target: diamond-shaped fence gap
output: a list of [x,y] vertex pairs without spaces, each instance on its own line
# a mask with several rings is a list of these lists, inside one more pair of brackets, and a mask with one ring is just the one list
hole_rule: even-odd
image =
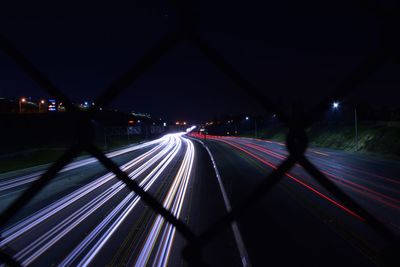
[[[182,218],[193,231],[197,234],[204,232],[209,226],[218,221],[220,217],[227,213],[227,209],[218,179],[215,178],[215,171],[207,151],[197,150],[201,153],[196,153],[196,162],[206,161],[208,163],[201,167],[196,164],[194,166],[193,175],[190,179],[191,183],[187,193],[187,202],[184,203],[184,207],[182,213],[185,217]],[[225,255],[238,250],[235,244],[236,238],[242,239],[237,234],[233,232],[233,225],[224,229],[218,237],[205,244],[201,249],[203,261],[211,266],[217,265],[220,266],[233,266],[240,265],[240,257],[223,257]],[[177,251],[172,251],[173,255],[179,255],[182,249],[188,242],[182,242],[179,233],[174,242],[178,243]],[[195,140],[195,147],[201,148],[199,143]],[[224,173],[222,182],[225,182],[225,171]],[[224,183],[224,186],[228,189],[230,186]],[[228,197],[230,198],[229,190],[227,190]],[[204,198],[205,195],[214,197]],[[246,259],[241,259],[248,261],[248,257],[245,256]],[[181,254],[179,258],[183,258]]]
[[[216,237],[221,230],[227,227],[248,207],[259,201],[268,192],[282,179],[284,174],[291,169],[295,162],[295,157],[289,157],[281,164],[280,164],[276,170],[268,175],[262,182],[260,182],[259,186],[252,191],[245,199],[233,207],[231,211],[222,217],[199,236],[197,242],[203,244]],[[190,249],[190,245],[188,249]]]
[[[72,92],[76,95],[80,95],[77,104],[94,103],[98,105],[96,107],[107,108],[108,101],[112,98],[109,94],[99,99],[106,89],[112,87],[113,95],[117,95],[122,84],[126,83],[127,79],[127,73],[132,73],[132,69],[136,70],[134,75],[140,75],[143,68],[139,67],[140,71],[137,71],[137,65],[143,66],[143,57],[147,65],[149,62],[148,52],[154,50],[150,48],[157,46],[159,41],[169,35],[169,33],[153,32],[146,33],[150,36],[142,36],[142,33],[137,33],[138,29],[137,25],[126,24],[121,31],[121,25],[103,25],[107,30],[105,34],[98,33],[97,39],[105,39],[95,41],[87,39],[91,46],[86,47],[85,53],[89,54],[83,63],[76,67],[77,71],[75,75],[75,79],[65,76],[63,82],[70,87]],[[112,38],[116,43],[120,43],[119,47],[110,52],[110,48],[105,40]],[[128,32],[125,27],[132,26],[132,33],[130,27]],[[76,59],[75,64],[80,63],[79,59]],[[89,90],[86,93],[86,86]],[[155,53],[149,52],[153,55]]]
[[[87,156],[78,157],[66,166],[46,184],[44,188],[40,191],[20,210],[1,231],[1,247],[23,265],[33,264],[44,265],[49,261],[59,262],[65,258],[65,249],[60,249],[68,241],[72,240],[78,244],[85,240],[86,235],[74,234],[73,228],[83,232],[90,233],[110,214],[110,210],[115,209],[116,197],[129,194],[129,190],[117,187],[118,180],[96,160]],[[13,188],[14,191],[34,184],[35,179],[39,178],[39,173],[34,173],[28,177],[20,177],[26,179],[30,178],[34,181],[24,180],[26,184]],[[48,250],[35,250],[34,248],[44,243],[55,243],[53,247]],[[6,202],[15,195],[11,188],[3,198]],[[32,242],[20,242],[24,235],[29,235],[33,238]],[[86,166],[86,171],[82,172],[81,166]],[[85,202],[88,197],[94,201]],[[109,190],[114,185],[116,190]]]
[[[20,168],[0,174],[1,183],[0,184],[1,199],[0,212],[2,212],[9,208],[18,198],[23,196],[30,187],[45,174],[46,170],[51,167],[53,163],[57,161],[68,149],[66,148],[55,149],[46,149],[21,152],[11,159],[4,160],[11,166],[23,166]],[[27,204],[31,208],[25,208],[12,218],[13,222],[30,214],[32,210],[38,209],[47,203],[51,202],[55,197],[61,197],[60,192],[68,192],[74,189],[81,184],[84,179],[91,180],[86,174],[79,174],[75,169],[84,164],[93,163],[94,159],[90,159],[83,153],[70,163],[66,164],[55,177],[49,180],[45,188]],[[97,171],[105,171],[99,165]],[[32,162],[36,165],[28,165],[27,162]],[[64,178],[70,175],[73,177]]]
[[303,157],[298,161],[322,186],[338,199],[352,211],[353,215],[362,221],[366,222],[369,225],[375,230],[383,236],[389,239],[391,238],[393,234],[391,229],[355,201],[338,186],[334,182],[329,179],[307,159]]
[[[7,106],[7,110],[1,110],[2,116],[8,110],[17,113],[21,111],[26,113],[39,111],[40,100],[48,100],[48,93],[44,91],[38,84],[34,82],[6,52],[0,48],[0,66],[2,70],[0,73],[0,98],[3,102],[9,99],[8,103],[3,106]],[[22,106],[19,105],[19,100],[23,101]],[[44,110],[45,108],[41,106],[40,108]]]
[[176,32],[172,32],[167,34],[154,45],[145,51],[138,61],[133,63],[131,68],[125,72],[121,75],[108,86],[104,90],[96,99],[97,104],[101,107],[109,105],[112,100],[128,87],[137,79],[147,71],[152,68],[155,63],[163,56],[169,52],[181,39],[181,34]]
[[77,156],[80,150],[76,145],[63,153],[63,155],[56,160],[45,172],[46,173],[41,174],[39,179],[37,179],[30,184],[28,188],[10,204],[4,209],[0,216],[0,225],[3,226],[7,224],[9,220],[13,218],[13,216],[19,212],[21,208],[28,204],[28,202],[34,198],[36,194],[40,192],[56,175],[60,170],[70,162],[73,158]]
[[[310,185],[326,196],[325,200],[336,206],[338,212],[345,216],[349,216],[355,218],[354,225],[345,226],[353,229],[353,237],[362,236],[366,240],[371,240],[371,236],[376,237],[382,234],[384,238],[390,238],[391,234],[391,217],[394,216],[394,211],[398,205],[398,200],[392,197],[390,191],[376,191],[379,186],[379,177],[371,178],[368,172],[361,173],[356,164],[364,159],[362,157],[355,159],[353,167],[346,166],[346,158],[341,159],[334,162],[329,161],[329,150],[317,149],[311,149],[306,158],[302,159],[298,164],[297,171],[304,180]],[[316,179],[316,170],[315,166],[318,166],[318,179]],[[381,243],[375,247],[376,251],[379,246],[382,248],[383,244]],[[351,174],[350,169],[351,169],[357,174]],[[364,246],[363,241],[359,245]],[[368,184],[367,178],[371,179]],[[376,240],[383,239],[378,237]],[[361,234],[367,232],[367,235]],[[365,186],[370,184],[370,187]]]
[[[19,50],[24,51],[29,60],[41,71],[49,77],[63,91],[68,93],[77,106],[85,101],[93,102],[94,98],[110,83],[133,64],[149,46],[156,42],[171,30],[175,26],[168,15],[169,11],[161,2],[160,5],[152,6],[138,3],[137,8],[121,11],[117,19],[109,20],[106,14],[91,13],[91,21],[84,17],[86,5],[81,5],[79,9],[71,9],[71,16],[75,15],[72,23],[67,23],[62,19],[55,17],[51,24],[38,21],[34,21],[28,25],[21,22],[15,23],[22,28],[33,27],[26,36],[21,36],[15,33],[9,33]],[[118,44],[118,48],[110,52],[109,42],[110,38]],[[111,7],[106,9],[112,15],[116,11]],[[144,22],[147,26],[146,30],[138,26]],[[51,42],[45,42],[45,37],[51,35]],[[50,95],[59,98],[55,94]],[[25,46],[30,43],[30,47]]]
[[49,94],[46,90],[57,89],[28,62],[22,54],[12,54],[15,47],[6,40],[1,38],[2,47],[6,50],[0,50],[1,64],[3,70],[1,74],[0,85],[3,88],[15,92],[14,96],[6,95],[2,95],[1,101],[4,108],[1,112],[1,121],[3,126],[0,135],[1,139],[0,144],[0,153],[2,160],[1,172],[16,170],[17,162],[21,163],[20,167],[24,168],[47,163],[54,161],[66,150],[72,145],[76,131],[75,122],[74,118],[68,114],[63,113],[55,114],[48,112],[51,105]]
[[378,106],[382,106],[386,105],[390,107],[396,107],[397,102],[395,97],[389,97],[389,99],[383,98],[389,96],[394,96],[400,86],[400,82],[398,78],[398,74],[400,73],[400,65],[396,63],[395,59],[390,57],[369,77],[366,83],[356,87],[356,89],[350,92],[348,99],[351,100],[366,104],[377,104]]
[[386,60],[386,56],[384,52],[379,49],[376,53],[365,59],[355,70],[344,77],[341,82],[336,85],[331,94],[310,110],[307,120],[308,125],[317,120],[322,111],[327,110],[329,104],[333,101],[337,99],[344,99],[349,93],[365,83],[369,78],[371,76],[383,65]]
[[[176,121],[165,121],[163,114],[155,114],[153,119],[156,126],[161,125],[165,122],[167,126],[178,121],[189,121],[183,116],[181,111],[190,109],[200,110],[196,119],[204,120],[210,116],[209,111],[210,106],[221,110],[219,115],[225,115],[227,109],[234,109],[234,112],[240,112],[239,105],[243,100],[248,101],[247,107],[257,112],[261,112],[261,107],[255,107],[250,98],[244,93],[239,90],[234,90],[228,95],[221,92],[223,88],[229,88],[233,84],[227,79],[195,48],[187,41],[182,41],[168,53],[161,58],[152,68],[143,75],[120,95],[113,100],[111,106],[124,106],[126,111],[134,111],[134,113],[147,113],[147,110],[156,108],[169,109],[169,117]],[[145,105],[142,99],[149,99],[150,101]],[[122,105],[122,99],[126,102]],[[211,79],[213,82],[206,82]],[[145,121],[139,118],[136,120]],[[173,65],[169,64],[172,60]],[[182,100],[177,101],[178,98]],[[129,99],[132,101],[125,101]]]
[[[289,263],[290,259],[283,257],[286,251],[292,251],[291,255],[302,261],[306,261],[311,263],[314,259],[309,259],[305,252],[312,248],[314,245],[308,245],[309,241],[313,244],[318,243],[322,247],[329,249],[330,244],[323,242],[327,235],[334,235],[337,233],[331,231],[331,226],[336,225],[341,223],[331,217],[326,211],[326,207],[330,205],[331,203],[312,193],[307,189],[287,176],[284,176],[276,187],[263,196],[260,201],[249,207],[243,212],[238,215],[236,220],[239,226],[244,239],[247,249],[251,251],[250,258],[254,259],[253,266],[263,265],[262,261],[255,261],[265,255],[265,246],[258,247],[260,240],[268,240],[269,244],[273,244],[268,250],[269,262],[279,262],[284,265]],[[326,222],[325,227],[316,227],[317,221],[321,219]],[[253,178],[262,178],[262,173],[257,175],[252,172],[248,179]],[[341,216],[349,216],[338,209],[337,213]],[[266,229],[262,231],[253,231],[250,229],[259,229],[261,228]],[[294,167],[289,173],[293,173]],[[261,173],[269,172],[266,170]],[[321,234],[326,232],[326,235]],[[359,225],[364,224],[360,222]]]
[[[236,9],[237,14],[223,4],[215,6],[206,16],[201,16],[200,33],[209,43],[224,54],[241,72],[255,83],[261,85],[262,91],[274,90],[273,97],[279,94],[279,89],[283,86],[297,88],[302,87],[300,91],[305,92],[312,87],[321,88],[320,83],[326,84],[329,80],[321,70],[329,66],[334,72],[344,72],[347,67],[339,59],[346,60],[345,56],[353,56],[362,53],[366,46],[370,46],[375,36],[368,27],[365,27],[365,17],[354,20],[353,10],[348,11],[348,3],[338,3],[327,10],[325,6],[314,6],[312,10],[300,5],[293,9],[287,9],[287,3],[273,3],[270,9],[261,8],[257,10],[257,4],[247,7],[240,7],[240,12]],[[292,19],[298,18],[295,23],[289,23],[285,16],[279,16],[283,21],[276,21],[276,15],[269,18],[268,13],[284,12],[288,10],[297,10],[293,12],[289,12]],[[315,9],[324,12],[318,23],[307,19],[307,13],[312,12],[315,16]],[[256,13],[248,18],[246,16],[246,27],[240,18],[246,12]],[[257,41],[260,33],[268,37],[268,41]],[[350,35],[359,37],[352,43],[346,41]],[[276,73],[268,66],[272,64],[276,65],[276,70],[282,70]],[[263,73],[262,69],[268,69],[270,73]],[[220,19],[220,13],[224,13],[224,19]],[[275,78],[282,78],[277,82],[273,83]],[[260,84],[257,80],[263,80],[265,84]],[[279,23],[279,31],[277,32],[278,27],[273,27]],[[281,77],[276,77],[278,73]]]
[[80,127],[76,122],[76,117],[69,113],[45,114],[33,114],[26,113],[22,114],[2,114],[1,116],[3,125],[10,125],[13,127],[4,127],[0,133],[1,139],[1,155],[2,159],[0,167],[3,172],[15,170],[19,168],[26,168],[51,162],[56,160],[58,156],[61,156],[64,150],[68,149],[76,141],[76,135]]
[[13,96],[0,93],[0,100],[4,109],[0,111],[1,130],[0,135],[0,155],[2,159],[0,164],[0,168],[2,172],[14,170],[20,162],[19,167],[31,167],[33,162],[40,164],[55,160],[60,154],[72,144],[74,132],[73,126],[75,123],[71,116],[64,113],[54,114],[48,113],[50,105],[49,100],[49,94],[37,83],[30,78],[5,52],[0,50],[1,63],[2,71],[0,75],[0,87],[8,91],[16,92]]
[[193,240],[194,236],[193,232],[181,221],[174,216],[174,215],[164,208],[162,204],[159,202],[152,196],[148,193],[135,181],[134,181],[114,163],[102,153],[99,149],[91,145],[89,145],[85,148],[102,163],[106,167],[114,173],[130,190],[134,192],[141,197],[141,201],[142,200],[154,210],[162,216],[169,222],[175,226],[177,230],[181,232],[187,240]]
[[[14,43],[4,35],[0,35],[0,49],[3,53],[7,55],[10,60],[22,71],[23,71],[26,76],[42,89],[43,93],[47,93],[47,97],[56,98],[60,103],[63,102],[63,105],[71,110],[75,109],[74,108],[71,101],[46,75],[42,70],[38,69],[36,65],[32,63],[30,59],[24,53],[19,50],[18,45]],[[26,102],[26,99],[20,98],[21,102]],[[39,103],[42,104],[46,104],[46,100],[45,103]]]

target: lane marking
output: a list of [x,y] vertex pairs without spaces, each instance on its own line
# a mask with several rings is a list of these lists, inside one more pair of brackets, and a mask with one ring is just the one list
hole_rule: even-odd
[[[252,266],[246,249],[240,232],[237,224],[235,220],[231,224],[232,229],[236,243],[239,253],[241,260],[241,262],[243,267],[250,267]],[[209,155],[212,162],[213,166],[218,182],[223,198],[227,211],[230,212],[232,208],[228,197],[225,189],[223,185],[221,177],[215,161],[213,156],[211,152],[207,146],[201,141],[196,139],[193,140],[195,140],[201,144],[207,151]]]

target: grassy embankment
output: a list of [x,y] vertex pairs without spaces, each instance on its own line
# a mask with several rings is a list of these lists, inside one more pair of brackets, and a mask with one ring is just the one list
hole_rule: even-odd
[[[19,148],[14,151],[9,151],[1,155],[0,156],[0,173],[26,168],[49,163],[53,162],[59,158],[68,147],[61,144],[59,145],[41,145],[40,148]],[[107,138],[107,147],[105,147],[103,143],[101,144],[97,144],[99,148],[106,152],[131,144],[137,143],[144,140],[143,138],[134,136],[130,137],[129,144],[126,136]],[[87,153],[82,153],[81,156],[87,155]]]
[[[317,124],[310,127],[307,131],[309,137],[310,145],[314,147],[321,147],[347,151],[355,151],[400,159],[400,122],[364,122],[358,124],[358,149],[356,149],[355,134],[355,129],[353,124]],[[270,139],[280,141],[284,141],[287,133],[287,129],[281,125],[276,125],[259,129],[257,138]],[[254,137],[254,132],[247,132],[243,136]]]

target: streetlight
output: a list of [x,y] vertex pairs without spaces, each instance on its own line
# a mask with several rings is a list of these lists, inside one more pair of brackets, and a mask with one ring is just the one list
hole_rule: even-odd
[[355,130],[355,146],[357,152],[358,149],[358,134],[357,119],[357,115],[356,106],[354,106],[354,114]]
[[22,113],[22,103],[25,103],[26,102],[26,98],[21,98],[19,102],[19,112]]
[[[354,119],[355,135],[355,149],[357,152],[358,148],[358,126],[357,113],[356,106],[354,106]],[[334,101],[332,105],[333,109],[337,110],[339,107],[339,102],[335,101]]]
[[[254,119],[254,135],[256,139],[257,137],[257,122],[255,117]],[[250,118],[251,117],[247,116],[245,118],[246,121],[250,120]]]
[[38,107],[39,109],[39,114],[41,111],[41,105],[44,105],[45,104],[45,100],[40,100],[39,103]]

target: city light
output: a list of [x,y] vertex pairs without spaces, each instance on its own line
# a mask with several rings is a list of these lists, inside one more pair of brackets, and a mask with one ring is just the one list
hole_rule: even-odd
[[45,100],[41,100],[40,102],[41,104],[45,104]]
[[249,117],[247,116],[244,118],[247,120],[249,120]]
[[55,99],[49,99],[48,102],[49,103],[48,107],[48,111],[52,112],[56,112],[57,111],[57,107],[56,103],[57,104]]
[[194,130],[196,127],[197,126],[193,126],[191,127],[186,129],[186,132],[190,132]]
[[339,107],[339,103],[337,102],[333,102],[332,106],[333,106],[334,109],[338,109]]
[[26,102],[26,98],[21,98],[19,102],[19,113],[22,113],[23,109],[22,108],[22,103],[25,103]]

